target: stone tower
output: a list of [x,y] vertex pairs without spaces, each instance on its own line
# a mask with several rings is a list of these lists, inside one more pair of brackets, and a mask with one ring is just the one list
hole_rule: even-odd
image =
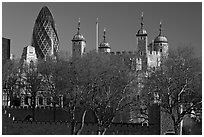
[[160,31],[158,36],[156,37],[154,41],[154,46],[156,50],[160,52],[161,56],[162,59],[166,59],[168,56],[168,43],[167,39],[162,33],[162,24],[160,21],[160,27],[159,31]]
[[85,53],[86,43],[85,39],[81,33],[80,35],[80,18],[78,22],[77,34],[75,34],[72,40],[72,57],[76,58],[74,57],[80,57]]
[[99,52],[105,52],[109,53],[111,49],[108,42],[106,40],[106,31],[104,27],[104,34],[103,38],[104,38],[102,42],[100,44],[98,48]]
[[136,35],[137,40],[138,52],[139,56],[142,60],[142,70],[146,70],[147,66],[147,33],[145,29],[144,28],[143,18],[143,14],[142,12],[141,19],[141,27],[138,31]]

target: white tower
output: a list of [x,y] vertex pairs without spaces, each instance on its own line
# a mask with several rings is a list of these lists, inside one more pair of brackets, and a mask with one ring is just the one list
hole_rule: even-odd
[[109,53],[111,49],[108,42],[106,40],[106,30],[104,27],[104,36],[103,37],[104,39],[100,44],[98,48],[99,52],[102,52],[100,53],[104,52],[108,52]]
[[77,32],[77,34],[75,34],[72,40],[72,57],[80,57],[85,53],[86,43],[85,39],[82,34],[80,34],[79,30],[80,32],[80,19],[79,17]]
[[159,31],[160,31],[158,36],[156,37],[154,41],[154,46],[156,50],[157,48],[157,51],[161,54],[161,58],[164,59],[168,57],[168,43],[167,39],[162,33],[162,24],[160,21],[160,26]]
[[143,17],[143,13],[142,11],[141,20],[141,27],[138,31],[136,35],[137,40],[138,52],[140,59],[141,57],[142,63],[142,70],[146,70],[147,66],[147,38],[148,38],[147,36],[147,32],[144,28]]

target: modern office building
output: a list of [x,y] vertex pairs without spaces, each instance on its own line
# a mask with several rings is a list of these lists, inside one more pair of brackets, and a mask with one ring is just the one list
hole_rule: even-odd
[[6,62],[6,61],[10,59],[10,44],[11,40],[6,38],[3,38],[2,36],[2,64],[3,66]]
[[48,7],[44,6],[41,10],[35,22],[35,24],[33,30],[31,46],[35,47],[36,52],[38,60],[39,59],[43,59],[45,60],[49,58],[55,59],[57,56],[58,51],[59,47],[59,41],[57,33],[55,26],[55,23],[52,15]]
[[37,57],[35,49],[33,46],[29,45],[29,46],[24,47],[23,52],[21,57],[21,61],[24,65],[25,64],[29,65],[31,61],[35,64],[37,63]]

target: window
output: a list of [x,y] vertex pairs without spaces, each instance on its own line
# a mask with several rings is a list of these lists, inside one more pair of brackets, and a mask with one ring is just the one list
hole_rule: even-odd
[[29,105],[29,97],[26,96],[24,100],[25,105]]
[[160,48],[160,52],[162,52],[162,48]]
[[47,105],[51,105],[51,98],[47,98]]
[[137,96],[137,100],[139,100],[140,96],[138,94]]
[[43,105],[43,97],[39,97],[39,105]]

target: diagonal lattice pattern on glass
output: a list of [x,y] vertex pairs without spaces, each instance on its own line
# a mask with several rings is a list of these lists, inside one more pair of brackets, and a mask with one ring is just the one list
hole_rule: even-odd
[[57,54],[59,47],[59,41],[55,27],[55,25],[53,17],[48,7],[44,6],[41,10],[35,22],[35,23],[32,36],[32,41],[31,45],[35,47],[37,55],[37,58],[44,59],[50,58],[48,57],[54,58],[58,55]]

